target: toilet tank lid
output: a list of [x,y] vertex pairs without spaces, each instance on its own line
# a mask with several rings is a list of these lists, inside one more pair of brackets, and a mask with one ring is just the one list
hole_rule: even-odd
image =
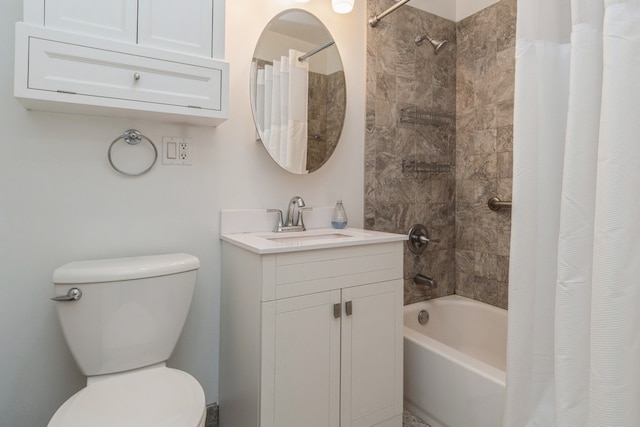
[[186,272],[198,269],[200,264],[197,257],[183,253],[171,254],[92,260],[70,262],[56,269],[53,274],[53,284],[87,283],[110,282],[154,277]]

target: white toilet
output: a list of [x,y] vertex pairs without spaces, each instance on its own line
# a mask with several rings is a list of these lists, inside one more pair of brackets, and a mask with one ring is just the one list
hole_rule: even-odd
[[55,288],[57,312],[66,341],[80,369],[88,378],[86,387],[68,399],[57,411],[49,422],[48,427],[204,427],[206,413],[204,392],[196,379],[184,372],[166,367],[165,362],[171,355],[185,322],[191,303],[199,261],[195,256],[185,254],[164,255],[72,262],[55,270],[53,277]]

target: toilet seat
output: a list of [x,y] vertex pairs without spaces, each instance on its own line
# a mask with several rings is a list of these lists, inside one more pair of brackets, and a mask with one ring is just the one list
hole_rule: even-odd
[[127,374],[101,381],[95,381],[68,399],[57,411],[49,423],[48,427],[198,427],[204,426],[206,412],[204,393],[199,383],[191,375],[175,369],[160,367]]

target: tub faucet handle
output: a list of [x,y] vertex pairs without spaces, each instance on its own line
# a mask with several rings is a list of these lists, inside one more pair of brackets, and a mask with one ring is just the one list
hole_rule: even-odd
[[408,233],[409,238],[407,243],[412,253],[421,254],[426,248],[430,242],[435,243],[440,243],[440,239],[430,239],[426,226],[419,224],[414,224],[410,229]]

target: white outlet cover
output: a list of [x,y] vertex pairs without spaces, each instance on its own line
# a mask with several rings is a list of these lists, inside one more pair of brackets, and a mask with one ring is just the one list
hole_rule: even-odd
[[[166,136],[162,138],[162,164],[167,165],[192,165],[191,140],[190,138],[176,137],[170,137]],[[170,158],[169,151],[173,151],[171,156],[176,158]]]

